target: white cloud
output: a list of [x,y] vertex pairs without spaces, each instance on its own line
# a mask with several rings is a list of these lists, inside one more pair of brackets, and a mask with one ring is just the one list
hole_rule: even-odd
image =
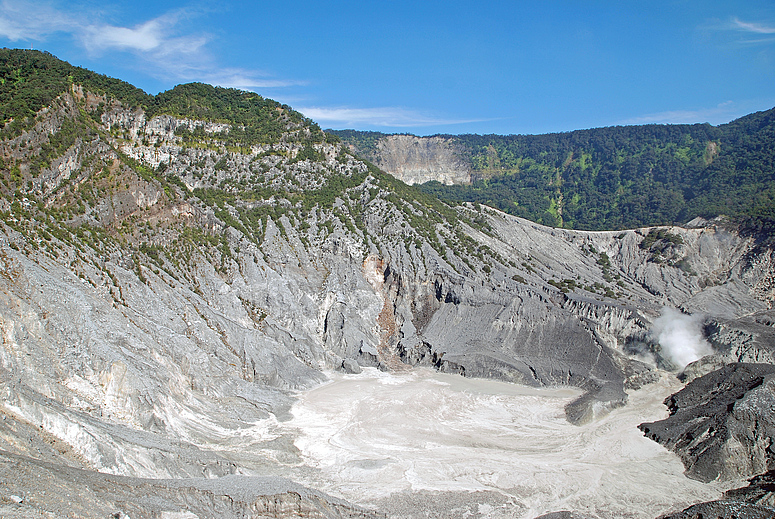
[[85,28],[82,38],[85,47],[92,52],[112,49],[125,50],[150,51],[159,48],[165,41],[163,36],[164,24],[162,20],[157,18],[131,28],[108,25],[92,25]]
[[147,21],[132,27],[125,27],[106,24],[93,24],[86,26],[74,36],[79,39],[84,48],[91,54],[100,54],[112,50],[133,52],[159,60],[166,57],[184,60],[183,64],[200,60],[206,55],[205,45],[211,39],[205,34],[177,35],[180,19],[187,13],[183,10],[178,10]]
[[775,27],[769,26],[754,22],[744,22],[737,18],[732,19],[733,28],[734,28],[739,30],[761,34],[775,34]]
[[468,120],[447,120],[428,116],[415,111],[394,107],[361,108],[343,107],[302,107],[296,109],[306,116],[317,122],[347,126],[360,126],[365,125],[389,127],[417,127],[441,125],[450,125],[484,121],[484,119]]
[[69,5],[69,9],[59,9],[54,2],[30,2],[26,0],[1,0],[0,5],[0,36],[14,41],[42,42],[56,33],[67,34],[93,57],[124,51],[135,57],[137,66],[153,77],[174,81],[199,81],[221,86],[249,90],[261,88],[278,88],[301,84],[300,82],[273,78],[268,74],[253,70],[220,67],[206,47],[211,38],[207,33],[186,33],[182,21],[201,14],[184,8],[176,10],[132,26],[101,22],[99,14],[87,13]]
[[280,88],[307,84],[303,81],[273,79],[267,75],[258,71],[254,71],[238,68],[225,68],[213,72],[204,74],[201,80],[211,84],[229,88],[236,88],[244,90],[253,90],[261,88]]
[[744,21],[737,17],[725,20],[710,20],[705,24],[698,27],[705,41],[712,42],[721,48],[728,50],[737,50],[741,48],[762,47],[769,46],[775,43],[775,22],[762,20],[756,21]]
[[41,40],[57,32],[70,32],[78,30],[80,24],[77,20],[66,13],[57,10],[47,3],[35,4],[22,0],[3,0],[0,4],[0,36],[5,37],[14,42],[19,41]]
[[684,124],[705,123],[718,124],[727,122],[737,117],[747,113],[731,101],[727,101],[712,108],[706,108],[694,110],[681,110],[667,111],[643,115],[631,118],[620,122],[620,124],[630,125],[653,124]]

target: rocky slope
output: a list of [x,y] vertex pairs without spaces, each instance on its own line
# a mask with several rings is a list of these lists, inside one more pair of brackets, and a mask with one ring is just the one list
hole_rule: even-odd
[[[326,370],[403,369],[419,364],[467,376],[496,378],[529,385],[571,384],[587,391],[566,409],[569,420],[580,424],[627,402],[627,390],[653,381],[655,365],[671,366],[648,329],[664,305],[717,317],[712,341],[719,352],[738,351],[741,334],[765,337],[773,298],[773,268],[770,253],[716,221],[699,223],[691,228],[643,229],[619,232],[581,232],[546,228],[478,205],[447,206],[416,191],[357,158],[287,107],[265,104],[271,139],[247,123],[210,116],[205,104],[183,113],[177,100],[235,97],[247,106],[263,102],[254,95],[196,86],[199,98],[167,93],[146,107],[131,105],[110,91],[72,83],[19,129],[7,124],[0,142],[2,162],[0,249],[0,390],[1,398],[0,461],[19,477],[5,481],[4,514],[52,511],[53,503],[21,495],[27,473],[92,497],[99,513],[271,514],[271,506],[316,517],[359,516],[366,513],[279,479],[304,469],[290,433],[280,428],[298,391],[323,382]],[[152,485],[154,495],[172,497],[121,508],[136,498],[134,485]],[[113,475],[118,491],[108,495],[96,486],[94,472]],[[273,477],[269,492],[245,477]],[[230,476],[218,490],[199,479]],[[755,351],[772,356],[771,344],[764,339]]]
[[721,500],[696,504],[678,513],[667,515],[662,519],[700,519],[704,517],[766,519],[775,516],[775,487],[773,483],[773,469],[775,458],[772,442],[775,432],[775,366],[768,364],[732,363],[695,379],[665,401],[671,415],[667,419],[639,425],[646,436],[680,455],[690,477],[706,481],[719,480],[733,480],[754,475],[748,486],[728,491]]
[[377,518],[383,515],[364,510],[281,478],[237,476],[226,476],[218,478],[146,479],[108,475],[4,451],[0,451],[0,466],[5,473],[13,473],[14,477],[4,479],[0,485],[3,495],[0,505],[0,514],[5,518],[39,517],[42,512],[47,517],[113,517],[118,518],[141,517],[166,517],[183,518],[202,517],[271,519],[289,517],[306,517],[320,519],[361,518]]
[[662,516],[661,519],[701,519],[711,517],[721,519],[771,519],[775,513],[775,474],[771,471],[750,479],[748,486],[727,491],[721,500],[705,503],[699,503],[677,513]]
[[755,364],[737,363],[728,365],[694,380],[665,402],[670,412],[670,417],[657,422],[640,424],[640,428],[646,436],[678,453],[691,476],[706,481],[753,476],[771,470],[775,464],[775,456],[771,444],[775,431],[775,367],[771,364]]

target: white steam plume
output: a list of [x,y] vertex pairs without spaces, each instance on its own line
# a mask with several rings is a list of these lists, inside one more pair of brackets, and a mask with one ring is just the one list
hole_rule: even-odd
[[654,322],[651,329],[651,336],[660,344],[662,351],[662,356],[679,368],[683,368],[688,364],[714,352],[711,346],[704,338],[701,331],[702,321],[701,316],[684,314],[674,308],[664,307],[660,316]]

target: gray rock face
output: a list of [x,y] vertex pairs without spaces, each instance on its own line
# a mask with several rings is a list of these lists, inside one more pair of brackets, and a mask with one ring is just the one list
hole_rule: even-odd
[[767,472],[751,478],[747,486],[730,490],[725,493],[725,499],[743,502],[768,507],[775,512],[775,471],[771,470]]
[[456,143],[452,140],[439,137],[418,137],[410,135],[389,135],[379,140],[374,158],[375,162],[380,168],[408,184],[420,184],[434,180],[447,185],[455,184],[470,183],[471,179],[471,167],[459,154]]
[[639,426],[646,436],[680,455],[688,476],[704,481],[749,477],[772,469],[775,464],[775,455],[770,444],[775,434],[775,366],[768,364],[740,364],[729,365],[694,380],[683,389],[666,400],[671,416],[658,422],[644,423]]
[[678,513],[663,516],[661,519],[701,519],[705,518],[734,519],[769,519],[775,516],[775,474],[771,471],[751,479],[748,486],[727,491],[722,500],[696,504]]
[[707,318],[704,329],[704,334],[717,353],[705,357],[688,365],[680,376],[686,382],[720,368],[727,364],[739,362],[775,364],[775,318],[772,311],[768,310],[740,317],[736,319],[727,319],[720,317]]
[[765,363],[771,364],[775,363],[775,317],[771,311],[767,311],[745,316],[735,320],[729,320],[718,318],[711,320],[706,326],[705,332],[709,340],[719,352],[732,362]]
[[659,519],[703,519],[707,518],[722,519],[772,519],[775,509],[759,505],[736,502],[724,501],[711,502],[694,505],[678,513],[663,516]]
[[561,511],[557,512],[553,512],[548,514],[541,515],[535,519],[586,519],[590,516],[581,515],[570,511]]

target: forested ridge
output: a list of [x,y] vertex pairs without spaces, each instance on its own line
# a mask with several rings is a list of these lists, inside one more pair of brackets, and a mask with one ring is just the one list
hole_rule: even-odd
[[[752,232],[770,229],[775,212],[775,109],[750,115],[720,126],[706,124],[621,126],[542,135],[439,135],[462,144],[463,153],[473,172],[471,185],[446,186],[430,181],[421,188],[445,200],[482,203],[543,224],[560,227],[593,230],[634,228],[643,226],[684,223],[698,216],[709,217],[725,215]],[[365,156],[376,160],[376,145],[384,134],[346,130],[334,132]]]
[[[196,83],[183,84],[155,96],[148,94],[129,83],[74,66],[46,52],[11,49],[0,49],[0,123],[5,138],[17,135],[34,125],[37,112],[51,103],[55,98],[64,93],[73,85],[81,86],[93,93],[106,96],[107,100],[117,100],[130,107],[143,109],[148,118],[162,114],[208,121],[229,123],[233,126],[228,135],[219,136],[230,143],[250,144],[275,142],[291,127],[309,127],[314,131],[307,137],[316,142],[322,142],[325,136],[318,126],[290,107],[251,92]],[[92,115],[99,117],[101,110]],[[184,138],[201,137],[184,135]]]
[[[292,108],[251,92],[196,83],[183,84],[154,96],[120,80],[75,67],[44,51],[0,49],[0,143],[7,146],[0,150],[0,202],[29,220],[40,209],[47,221],[64,222],[63,236],[70,232],[68,226],[98,213],[97,201],[104,193],[122,192],[140,178],[145,183],[158,184],[170,202],[183,198],[210,208],[216,217],[260,245],[270,220],[280,222],[286,217],[298,231],[307,231],[312,224],[331,235],[337,223],[367,243],[365,234],[366,204],[380,198],[400,211],[418,234],[401,236],[405,244],[420,247],[424,237],[436,250],[446,251],[437,234],[436,224],[447,223],[460,241],[459,220],[479,229],[485,224],[460,215],[440,200],[381,171],[372,164],[359,161],[340,144],[337,136],[323,132],[318,125]],[[44,193],[44,177],[51,174],[67,153],[84,158],[84,146],[95,146],[108,144],[118,161],[89,158],[58,189],[56,202],[50,202],[52,193]],[[175,124],[172,136],[145,126],[158,115],[217,124]],[[70,102],[79,110],[72,118],[62,114],[62,124],[50,122],[52,114]],[[165,160],[153,165],[144,160],[144,152],[170,154]],[[193,236],[197,245],[224,245],[218,241],[211,243],[198,230]],[[11,218],[11,212],[0,210],[0,217]],[[40,131],[45,120],[53,130]],[[140,252],[154,251],[145,246]]]

